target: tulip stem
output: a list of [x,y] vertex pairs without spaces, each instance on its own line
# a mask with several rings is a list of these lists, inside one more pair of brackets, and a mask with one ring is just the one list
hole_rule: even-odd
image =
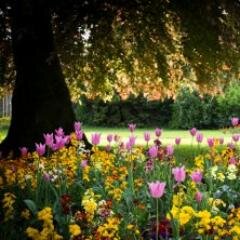
[[158,198],[156,198],[156,212],[157,210],[156,215],[156,240],[158,240],[158,237],[159,233],[158,235],[159,221],[158,206]]

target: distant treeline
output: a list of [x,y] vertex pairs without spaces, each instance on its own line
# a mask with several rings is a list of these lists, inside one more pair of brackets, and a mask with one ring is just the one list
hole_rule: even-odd
[[81,104],[75,105],[75,109],[78,119],[80,120],[86,125],[98,126],[125,127],[131,122],[136,123],[140,127],[165,127],[183,129],[188,129],[192,127],[196,127],[200,129],[206,129],[221,128],[229,126],[231,117],[236,116],[240,116],[240,84],[233,84],[228,87],[223,95],[214,96],[208,95],[202,95],[196,91],[192,91],[187,88],[182,89],[175,100],[171,99],[149,101],[142,95],[136,97],[131,95],[128,99],[122,100],[116,95],[111,102],[105,102],[100,99],[90,100],[85,97],[80,98]]

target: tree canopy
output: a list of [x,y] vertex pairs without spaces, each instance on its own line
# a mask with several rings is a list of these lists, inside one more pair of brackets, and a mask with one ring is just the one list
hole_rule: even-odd
[[[69,1],[37,0],[38,4],[50,9],[52,17],[54,37],[66,78],[75,97],[81,92],[93,97],[99,94],[104,97],[109,97],[114,92],[139,92],[143,91],[150,96],[154,94],[161,96],[173,95],[182,84],[195,84],[208,90],[217,91],[216,86],[221,88],[231,78],[239,79],[239,71],[240,25],[239,21],[240,13],[240,1],[234,0],[207,1],[187,0],[135,0],[131,1],[119,0],[106,0],[102,1],[92,0],[81,1],[73,0]],[[5,61],[5,72],[6,80],[14,79],[11,73],[11,48],[9,44],[11,39],[11,12],[13,5],[18,1],[5,1],[0,7],[1,29],[1,61]],[[29,5],[34,0],[29,0]]]

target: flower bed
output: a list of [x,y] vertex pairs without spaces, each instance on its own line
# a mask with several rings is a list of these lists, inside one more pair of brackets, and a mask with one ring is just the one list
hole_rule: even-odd
[[[54,134],[44,134],[45,144],[36,144],[36,151],[30,154],[26,148],[21,148],[21,159],[0,161],[0,197],[1,201],[0,214],[0,239],[42,239],[76,239],[92,240],[175,239],[240,239],[240,197],[238,140],[235,133],[233,137],[233,143],[223,147],[223,139],[208,138],[209,151],[182,162],[175,158],[173,149],[181,143],[181,138],[176,139],[176,144],[165,146],[161,145],[161,130],[156,128],[154,145],[149,146],[150,134],[146,132],[144,136],[146,142],[146,146],[136,146],[134,132],[135,126],[130,124],[129,128],[131,133],[129,139],[126,143],[122,143],[118,136],[109,135],[107,140],[110,144],[105,147],[98,147],[101,136],[97,133],[92,135],[93,148],[91,152],[85,150],[81,139],[83,134],[80,123],[75,123],[75,133],[65,137],[63,130],[59,129]],[[193,128],[190,133],[201,143],[203,136]]]

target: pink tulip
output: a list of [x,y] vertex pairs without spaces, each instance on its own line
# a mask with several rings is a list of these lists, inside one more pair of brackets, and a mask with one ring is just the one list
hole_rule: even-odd
[[236,165],[237,163],[236,158],[235,157],[231,157],[229,161],[229,164],[233,164]]
[[181,138],[180,137],[176,137],[175,140],[175,144],[178,145],[180,144],[181,140]]
[[76,122],[74,122],[74,128],[75,132],[78,131],[82,130],[81,129],[82,123],[78,121]]
[[136,124],[131,124],[133,123],[129,124],[128,123],[128,127],[130,131],[130,132],[134,132],[136,127]]
[[129,151],[132,149],[135,144],[136,138],[135,136],[130,136],[128,142],[126,144],[126,149]]
[[129,143],[133,146],[134,146],[136,141],[136,137],[134,136],[130,136],[129,139]]
[[232,127],[233,126],[237,126],[239,122],[239,118],[238,117],[235,117],[231,118]]
[[168,145],[166,148],[166,155],[168,156],[172,156],[174,152],[174,148],[173,145]]
[[105,148],[106,152],[110,152],[111,150],[111,144],[110,146],[109,144],[105,146]]
[[148,183],[149,187],[150,195],[154,198],[161,198],[163,196],[165,189],[166,183],[164,182],[157,181],[155,182]]
[[28,153],[28,149],[26,147],[23,147],[19,148],[19,149],[21,153],[21,157],[26,157]]
[[107,141],[110,143],[111,143],[113,139],[113,135],[111,134],[110,133],[107,137]]
[[76,139],[79,141],[81,141],[83,137],[83,131],[81,130],[77,130],[76,132],[75,130]]
[[92,144],[94,145],[98,145],[100,142],[101,134],[97,133],[93,133],[95,134],[92,134],[91,139]]
[[55,144],[53,146],[54,149],[52,150],[57,150],[63,148],[65,145],[65,141],[64,137],[56,135],[55,136]]
[[45,140],[45,144],[50,147],[52,147],[54,141],[53,134],[54,133],[49,134],[48,132],[47,134],[43,134]]
[[234,134],[232,137],[232,138],[234,142],[238,142],[239,140],[239,136],[240,138],[239,134]]
[[196,139],[198,143],[201,143],[203,140],[203,134],[198,132],[196,135]]
[[192,173],[190,177],[191,177],[192,181],[194,181],[196,183],[200,183],[202,180],[202,172],[200,171],[196,171]]
[[36,152],[37,152],[39,156],[43,156],[45,153],[46,149],[46,145],[44,144],[40,144],[42,143],[38,144],[36,142],[35,146],[36,144]]
[[160,137],[162,133],[162,129],[158,128],[156,128],[155,131],[156,138],[157,136],[159,138]]
[[59,128],[55,130],[56,135],[59,136],[63,137],[64,136],[64,132],[62,128]]
[[51,181],[51,177],[52,178],[50,174],[46,172],[44,172],[43,175],[43,179],[47,182]]
[[198,191],[199,192],[196,192],[195,196],[195,200],[199,203],[202,201],[203,195],[202,193]]
[[197,131],[197,129],[195,128],[193,128],[189,131],[192,137],[193,136],[194,137],[196,135]]
[[149,159],[146,163],[145,167],[145,171],[148,172],[152,171],[154,168],[154,163],[153,159]]
[[185,180],[186,176],[185,168],[183,167],[175,167],[177,168],[173,168],[172,171],[173,174],[175,179],[178,183],[183,182]]
[[131,151],[131,150],[133,146],[129,141],[125,144],[126,149],[129,151]]
[[227,144],[227,147],[231,149],[234,149],[235,147],[234,143],[231,142]]
[[84,168],[88,165],[88,161],[86,160],[82,160],[81,163],[81,167]]
[[214,145],[214,138],[208,138],[207,141],[209,147],[213,147]]
[[151,141],[150,140],[150,133],[149,132],[145,132],[144,135],[144,140],[147,142]]
[[156,158],[158,154],[158,147],[157,146],[153,146],[149,149],[148,153],[151,158]]

